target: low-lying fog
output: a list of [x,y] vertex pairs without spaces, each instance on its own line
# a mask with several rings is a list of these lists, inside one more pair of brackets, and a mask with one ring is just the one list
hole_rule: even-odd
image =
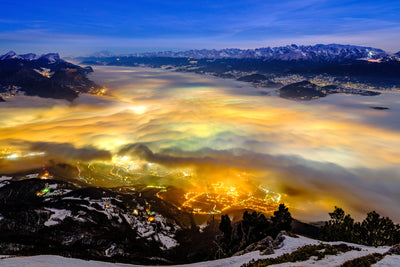
[[[386,92],[379,96],[365,96],[333,95],[313,101],[292,101],[273,96],[264,96],[248,84],[193,74],[171,72],[155,69],[112,67],[95,67],[95,73],[88,77],[109,89],[106,96],[82,95],[71,104],[66,101],[23,96],[7,98],[5,103],[0,103],[0,150],[5,156],[14,153],[46,152],[44,156],[4,157],[0,160],[0,173],[10,173],[39,166],[49,159],[68,163],[99,161],[110,161],[118,156],[125,156],[135,161],[161,165],[171,171],[183,169],[190,172],[190,184],[206,188],[208,184],[218,182],[237,187],[246,187],[252,184],[260,184],[272,191],[282,193],[282,201],[287,203],[296,218],[313,221],[328,218],[327,212],[332,211],[335,205],[343,208],[359,219],[368,211],[374,210],[400,222],[400,119],[400,93]],[[370,106],[385,106],[389,110],[374,110]],[[181,186],[187,184],[169,180],[165,183]]]

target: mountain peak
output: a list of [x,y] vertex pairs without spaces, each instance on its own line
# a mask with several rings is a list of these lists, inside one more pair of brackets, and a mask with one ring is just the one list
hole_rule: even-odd
[[37,59],[37,55],[33,53],[29,53],[27,54],[23,54],[18,56],[21,57],[23,59],[31,61]]
[[9,51],[9,52],[5,54],[0,57],[0,60],[4,60],[14,58],[16,57],[16,53],[13,51]]
[[49,54],[44,54],[38,59],[43,59],[48,61],[49,64],[52,64],[57,62],[60,61],[60,57],[58,53],[47,53]]
[[112,52],[107,50],[101,50],[103,51],[99,51],[94,53],[88,56],[93,57],[111,57],[116,55]]

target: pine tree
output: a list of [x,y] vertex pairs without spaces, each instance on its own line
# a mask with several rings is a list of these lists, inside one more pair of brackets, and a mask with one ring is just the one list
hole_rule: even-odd
[[223,238],[223,242],[228,243],[231,241],[232,229],[231,221],[228,215],[227,214],[221,216],[221,221],[219,227],[219,229],[223,232],[224,236]]
[[396,237],[398,234],[396,230],[396,226],[390,218],[386,217],[381,218],[379,214],[373,211],[368,213],[366,218],[361,224],[361,235],[362,243],[367,244],[365,245],[373,246],[392,245],[396,243]]
[[364,221],[355,223],[351,216],[345,213],[341,208],[335,207],[334,212],[329,213],[331,220],[327,221],[324,226],[320,228],[321,239],[328,241],[344,241],[372,246],[393,245],[400,242],[400,226],[394,224],[392,220],[387,217],[380,217],[380,215],[374,211],[368,213]]
[[243,248],[244,246],[260,240],[263,238],[273,234],[271,223],[262,213],[254,212],[250,214],[248,211],[245,211],[243,215],[243,219],[241,223],[242,239],[239,246]]
[[280,204],[278,210],[274,212],[274,214],[271,218],[274,228],[278,230],[278,231],[283,230],[290,231],[291,229],[291,224],[293,220],[289,211],[288,212],[288,208],[283,204]]
[[345,214],[344,210],[335,206],[335,210],[329,214],[332,219],[325,223],[325,225],[320,229],[321,234],[321,238],[328,241],[338,241],[355,242],[357,236],[354,230],[355,228],[354,220],[349,214]]

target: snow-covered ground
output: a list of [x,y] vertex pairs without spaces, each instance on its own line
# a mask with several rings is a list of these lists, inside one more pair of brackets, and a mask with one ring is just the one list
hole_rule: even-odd
[[132,265],[109,263],[105,262],[93,261],[87,261],[78,259],[61,257],[62,256],[44,255],[39,256],[23,257],[13,257],[7,258],[0,260],[0,266],[15,267],[54,267],[58,266],[73,267],[114,267],[125,266],[123,267],[132,266],[136,265]]
[[1,176],[0,179],[0,187],[2,187],[8,184],[10,179],[11,181],[12,179],[12,177],[5,176]]
[[398,255],[387,255],[384,259],[380,261],[376,264],[372,265],[375,267],[385,267],[400,266],[400,256]]
[[[242,255],[218,260],[182,265],[175,265],[182,267],[222,267],[227,266],[231,267],[238,266],[247,263],[253,259],[274,258],[286,253],[290,253],[305,245],[312,244],[318,244],[322,242],[318,241],[304,237],[294,238],[286,236],[280,248],[275,250],[275,254],[262,256],[258,251],[252,252]],[[139,265],[120,264],[92,261],[87,261],[78,259],[66,258],[58,256],[44,255],[39,256],[27,257],[13,257],[1,259],[0,255],[0,266],[20,267],[31,266],[39,266],[43,267],[56,266],[69,266],[73,267],[77,266],[100,267],[116,267],[120,266],[129,267],[137,266]],[[390,247],[370,247],[342,242],[323,242],[326,244],[340,244],[344,243],[348,245],[361,248],[361,251],[350,251],[336,255],[328,255],[323,259],[318,261],[311,259],[303,262],[287,263],[276,265],[275,266],[331,266],[339,266],[346,261],[374,253],[385,253]],[[400,255],[389,255],[374,266],[380,267],[393,266],[400,266]]]

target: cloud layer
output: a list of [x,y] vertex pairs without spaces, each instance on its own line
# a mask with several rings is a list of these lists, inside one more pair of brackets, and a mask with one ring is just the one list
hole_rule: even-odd
[[[396,208],[399,201],[400,180],[398,176],[400,163],[400,127],[396,122],[400,113],[400,97],[398,93],[387,92],[379,96],[369,97],[336,95],[310,102],[296,102],[258,94],[257,90],[244,83],[210,78],[193,74],[168,72],[154,69],[111,67],[98,67],[91,78],[108,87],[110,95],[102,97],[82,95],[71,104],[63,101],[26,97],[12,97],[0,105],[0,151],[12,151],[21,153],[46,152],[43,157],[14,159],[0,158],[0,167],[3,172],[39,165],[51,159],[61,162],[102,162],[106,164],[129,164],[133,167],[125,169],[131,173],[140,172],[146,177],[158,175],[164,184],[186,187],[191,186],[206,189],[209,184],[221,181],[228,185],[251,188],[261,185],[275,192],[282,193],[282,200],[288,203],[296,217],[311,220],[324,218],[335,205],[339,205],[358,216],[372,209],[400,221],[400,212]],[[370,105],[391,107],[387,111],[371,110]],[[156,165],[152,170],[150,164]]]

